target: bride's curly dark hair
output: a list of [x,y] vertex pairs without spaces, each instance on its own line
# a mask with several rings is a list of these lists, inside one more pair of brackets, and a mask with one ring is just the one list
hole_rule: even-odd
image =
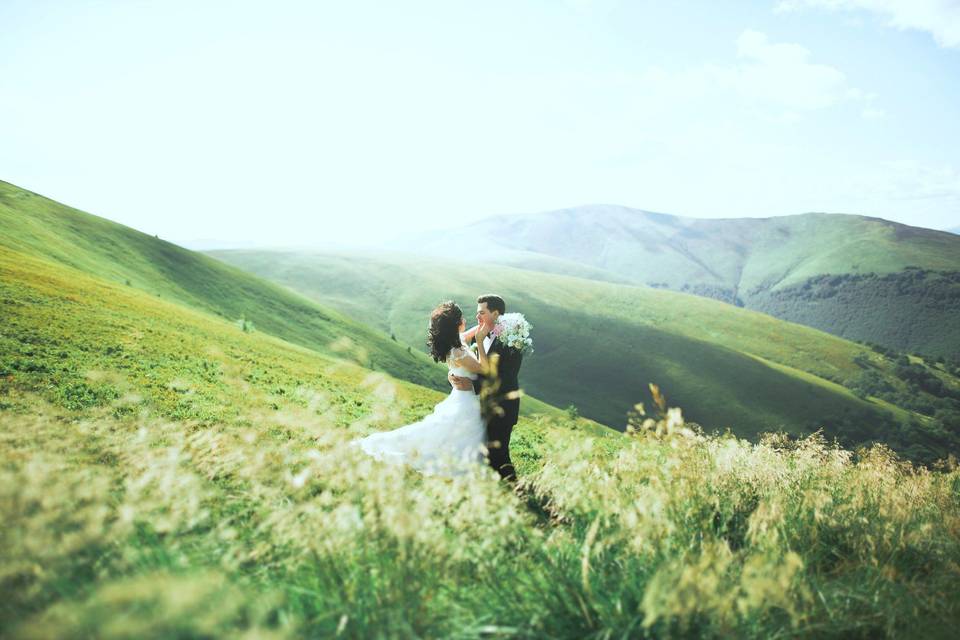
[[463,314],[459,306],[452,301],[442,303],[435,308],[431,314],[427,344],[430,349],[432,358],[437,362],[445,361],[451,350],[462,345],[459,329]]

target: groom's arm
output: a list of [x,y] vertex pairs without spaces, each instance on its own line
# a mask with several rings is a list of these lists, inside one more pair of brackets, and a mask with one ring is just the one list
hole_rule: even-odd
[[448,380],[453,388],[466,391],[474,388],[473,380],[469,378],[457,376],[451,372],[448,375]]

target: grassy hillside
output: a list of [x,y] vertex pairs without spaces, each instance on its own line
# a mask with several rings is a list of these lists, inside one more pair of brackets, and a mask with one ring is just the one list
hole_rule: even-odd
[[379,369],[416,383],[442,389],[445,382],[436,365],[423,355],[391,340],[385,335],[294,293],[203,255],[107,220],[71,208],[4,182],[0,182],[0,247],[21,255],[38,257],[168,301],[175,302],[234,321],[243,319],[256,329],[323,353],[351,359],[366,367]]
[[[37,258],[0,248],[0,296],[4,321],[0,336],[0,376],[6,390],[28,391],[63,409],[109,408],[113,416],[137,416],[143,409],[160,416],[206,424],[233,424],[253,406],[268,414],[292,403],[331,418],[332,427],[370,418],[375,406],[385,411],[385,397],[376,398],[371,407],[369,397],[380,385],[396,403],[388,415],[376,415],[377,425],[397,424],[427,412],[444,395],[362,367],[338,353],[326,355],[259,332],[247,332],[225,320]],[[564,415],[562,411],[531,398],[524,399],[524,414]],[[19,404],[6,397],[0,408],[29,411],[30,402]],[[446,385],[445,370],[430,368],[433,384]]]
[[[960,239],[950,233],[919,228],[865,216],[819,213],[756,219],[693,219],[606,205],[597,205],[526,215],[504,216],[451,232],[429,234],[404,245],[411,250],[445,254],[453,247],[483,243],[485,255],[502,264],[561,273],[533,256],[549,257],[599,270],[602,275],[562,271],[572,275],[612,281],[616,276],[637,283],[697,294],[760,310],[842,336],[935,355],[960,356],[960,321],[952,308],[960,304],[960,288],[951,287],[949,278],[960,271]],[[825,298],[811,307],[792,304],[795,298],[824,275],[857,276],[903,274],[909,267],[943,273],[948,279],[938,285],[946,297],[933,298],[912,278],[849,279],[845,288],[851,292],[863,284],[854,301],[842,296]],[[943,325],[942,335],[911,334],[908,328],[917,322]],[[882,308],[857,316],[863,298],[884,297]],[[841,315],[850,318],[841,331],[835,321]]]
[[953,588],[960,556],[959,470],[914,471],[881,447],[854,457],[815,438],[800,443],[774,437],[757,446],[730,437],[702,438],[664,405],[648,404],[647,419],[635,417],[632,438],[570,417],[523,417],[513,444],[524,489],[517,496],[487,472],[450,482],[376,463],[346,446],[348,439],[421,417],[442,395],[259,332],[246,332],[224,319],[38,257],[0,247],[0,533],[0,636],[13,638],[380,637],[825,637],[948,637],[960,620]]
[[[857,396],[851,388],[866,368],[892,389],[907,390],[890,359],[864,347],[818,331],[700,297],[501,267],[479,270],[473,265],[398,255],[231,251],[212,253],[219,258],[286,285],[406,340],[418,333],[428,312],[440,300],[451,297],[471,309],[478,293],[496,290],[508,300],[508,308],[524,312],[534,326],[536,352],[525,362],[521,377],[525,389],[555,406],[575,405],[582,414],[617,429],[649,382],[659,383],[673,403],[683,407],[688,418],[710,429],[731,429],[742,436],[754,437],[761,432],[781,429],[806,434],[822,427],[848,445],[876,440],[886,442],[916,458],[929,460],[957,449],[957,434],[930,418],[897,407],[868,393]],[[960,386],[948,370],[932,372],[953,394]]]

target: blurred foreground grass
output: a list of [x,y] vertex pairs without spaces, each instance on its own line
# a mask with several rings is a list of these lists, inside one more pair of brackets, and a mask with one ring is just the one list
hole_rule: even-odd
[[565,430],[545,418],[526,420],[517,434],[526,498],[519,498],[486,472],[458,480],[429,479],[372,461],[344,446],[349,433],[306,417],[283,428],[272,425],[195,428],[187,423],[93,415],[79,420],[37,401],[33,415],[0,414],[3,462],[0,477],[0,517],[4,521],[0,559],[0,628],[11,637],[491,637],[646,637],[949,637],[960,618],[956,589],[960,571],[960,471],[916,471],[880,447],[864,453],[859,460],[814,438],[797,443],[771,437],[762,444],[681,433],[600,438]]

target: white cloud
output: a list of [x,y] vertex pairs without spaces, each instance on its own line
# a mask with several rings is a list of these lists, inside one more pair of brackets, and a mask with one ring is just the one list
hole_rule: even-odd
[[785,12],[814,7],[832,10],[862,10],[878,14],[884,17],[890,26],[900,29],[913,29],[931,33],[941,47],[960,48],[960,1],[956,0],[781,0],[776,7],[776,11]]
[[792,111],[806,111],[826,108],[847,100],[862,99],[863,92],[849,85],[845,75],[833,66],[811,62],[811,52],[799,44],[770,42],[764,33],[746,29],[737,40],[737,53],[742,62],[732,67],[713,69],[720,84],[731,87],[742,96],[752,101],[777,105]]
[[712,63],[678,72],[669,72],[662,69],[651,69],[642,76],[641,84],[648,93],[660,100],[713,104],[718,109],[723,103],[737,109],[750,111],[769,121],[784,123],[795,122],[803,118],[803,114],[847,103],[860,105],[863,118],[878,118],[883,112],[874,106],[877,96],[851,85],[844,73],[835,67],[813,61],[811,52],[800,44],[772,42],[762,31],[746,30],[736,40],[737,61],[726,64]]

